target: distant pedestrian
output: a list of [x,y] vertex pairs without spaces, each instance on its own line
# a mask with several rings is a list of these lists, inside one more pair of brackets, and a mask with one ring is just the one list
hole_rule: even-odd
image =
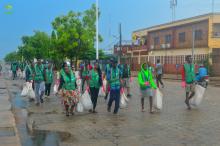
[[17,62],[13,62],[11,65],[11,68],[13,75],[12,79],[13,77],[13,81],[16,77],[17,79],[17,74],[18,66]]
[[150,68],[150,64],[149,62],[147,63],[142,64],[141,69],[138,74],[138,79],[140,87],[141,96],[141,100],[142,112],[144,112],[144,98],[149,97],[150,109],[150,113],[153,113],[153,93],[152,89],[157,89],[156,83],[154,82],[152,70]]
[[106,80],[105,92],[106,96],[105,94],[105,100],[107,100],[109,93],[110,86],[108,80],[106,79],[110,78],[112,64],[110,63],[114,61],[112,60],[113,59],[109,60],[105,67],[104,77]]
[[163,68],[162,64],[161,64],[159,59],[157,60],[156,69],[156,77],[157,87],[159,88],[160,87],[159,85],[160,83],[163,89],[164,87],[164,83],[162,82]]
[[120,83],[121,77],[119,68],[117,66],[117,62],[115,59],[112,63],[112,67],[110,71],[110,75],[107,78],[108,81],[110,85],[110,98],[108,104],[108,109],[107,107],[108,112],[112,112],[111,111],[112,102],[115,101],[114,115],[115,114],[117,114],[119,109],[120,97],[120,90],[121,86]]
[[50,96],[51,86],[53,82],[53,76],[54,78],[53,72],[53,68],[51,63],[48,63],[48,65],[45,69],[44,73],[45,79],[45,96],[48,97]]
[[191,109],[191,107],[189,103],[189,101],[195,94],[195,82],[194,84],[195,78],[195,67],[193,63],[192,64],[192,59],[190,55],[186,56],[186,62],[183,67],[182,74],[182,83],[181,85],[184,89],[185,87],[186,93],[186,97],[185,102],[189,110]]
[[40,102],[42,103],[44,102],[43,99],[45,85],[44,82],[44,66],[41,61],[41,59],[38,59],[37,62],[37,64],[35,64],[34,69],[34,84],[35,88],[34,86],[35,91],[36,105],[39,106]]
[[121,72],[122,76],[122,87],[127,89],[127,97],[131,97],[130,90],[130,85],[131,71],[130,66],[128,62],[128,60],[126,60],[126,63],[122,65],[121,66],[122,74]]
[[2,69],[2,65],[0,63],[0,75],[1,77]]

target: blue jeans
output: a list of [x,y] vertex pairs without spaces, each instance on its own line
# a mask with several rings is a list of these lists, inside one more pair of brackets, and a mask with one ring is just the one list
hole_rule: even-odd
[[35,98],[37,103],[40,103],[40,99],[42,98],[43,94],[41,93],[40,95],[40,86],[42,82],[37,81],[36,80],[34,84]]
[[120,99],[120,89],[118,89],[112,90],[111,88],[110,93],[110,98],[108,104],[108,108],[111,108],[113,100],[114,102],[115,100],[115,104],[114,113],[117,113],[119,109]]

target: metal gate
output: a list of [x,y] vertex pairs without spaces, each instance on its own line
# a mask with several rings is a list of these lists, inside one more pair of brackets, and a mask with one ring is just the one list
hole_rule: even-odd
[[214,50],[213,48],[212,55],[212,63],[213,65],[212,64],[213,70],[213,75],[216,76],[220,76],[220,48],[215,48]]

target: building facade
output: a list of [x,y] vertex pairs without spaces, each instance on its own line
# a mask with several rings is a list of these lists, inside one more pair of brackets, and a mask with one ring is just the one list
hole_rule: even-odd
[[[185,62],[185,56],[194,54],[194,59],[196,63],[202,62],[206,60],[212,65],[213,75],[220,75],[220,13],[209,14],[203,15],[181,20],[170,23],[159,25],[144,29],[137,30],[132,33],[132,37],[134,41],[142,40],[139,46],[125,47],[124,48],[124,52],[130,59],[134,69],[139,69],[135,66],[139,66],[144,62],[149,61],[154,64],[158,58],[164,65],[164,71],[167,73],[173,73],[180,72],[179,66]],[[114,51],[117,53],[117,50]]]

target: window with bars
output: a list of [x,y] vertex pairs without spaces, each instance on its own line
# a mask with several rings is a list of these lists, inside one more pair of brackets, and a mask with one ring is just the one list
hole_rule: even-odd
[[186,40],[185,36],[185,32],[181,32],[180,34],[179,32],[179,41],[180,43],[184,43],[186,41],[185,38]]
[[165,36],[165,44],[170,44],[172,40],[172,36],[173,35],[169,34]]
[[202,40],[203,38],[203,31],[201,30],[195,30],[195,40]]
[[159,38],[160,37],[154,37],[154,45],[159,45],[159,40],[160,42]]

